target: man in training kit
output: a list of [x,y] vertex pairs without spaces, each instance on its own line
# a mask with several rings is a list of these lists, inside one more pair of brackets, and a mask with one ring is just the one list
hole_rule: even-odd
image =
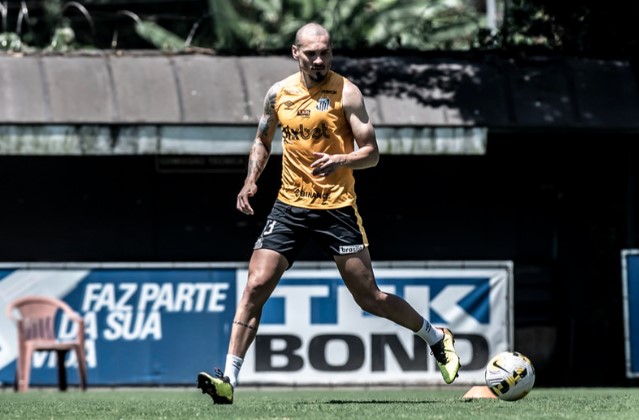
[[224,372],[217,369],[214,375],[202,372],[197,377],[198,388],[212,397],[215,403],[231,404],[243,359],[257,332],[263,307],[284,273],[294,263],[297,253],[310,237],[333,256],[344,283],[359,306],[368,313],[388,319],[412,331],[429,345],[445,382],[451,384],[457,376],[460,364],[454,345],[453,335],[449,329],[434,327],[402,298],[382,291],[378,288],[372,267],[367,238],[357,209],[353,170],[375,167],[380,159],[374,128],[369,118],[360,89],[344,77],[330,70],[332,62],[332,48],[329,32],[319,24],[309,22],[297,31],[291,54],[300,67],[298,72],[274,84],[266,94],[263,111],[249,156],[248,173],[236,202],[237,209],[247,215],[255,214],[248,200],[257,193],[257,181],[267,163],[277,126],[281,125],[283,147],[281,185],[276,202],[256,243],[249,264],[248,280],[235,314]]

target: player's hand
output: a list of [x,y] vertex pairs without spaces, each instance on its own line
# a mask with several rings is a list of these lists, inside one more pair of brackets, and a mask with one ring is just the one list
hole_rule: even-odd
[[330,155],[326,153],[314,152],[313,154],[317,159],[310,165],[312,169],[312,175],[317,176],[327,176],[334,172],[343,162],[343,155]]
[[247,215],[253,215],[254,212],[249,202],[249,198],[254,196],[257,191],[257,185],[253,183],[248,183],[250,184],[245,184],[237,196],[236,205],[237,210]]

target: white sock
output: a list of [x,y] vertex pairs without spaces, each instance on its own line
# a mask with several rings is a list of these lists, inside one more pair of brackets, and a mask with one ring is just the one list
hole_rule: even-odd
[[224,375],[228,377],[231,384],[234,388],[236,387],[238,380],[239,373],[243,362],[242,358],[229,354],[227,354],[226,358],[226,362],[224,371]]
[[440,341],[444,336],[443,332],[438,328],[433,327],[431,323],[424,318],[424,322],[420,330],[414,333],[422,338],[430,347]]

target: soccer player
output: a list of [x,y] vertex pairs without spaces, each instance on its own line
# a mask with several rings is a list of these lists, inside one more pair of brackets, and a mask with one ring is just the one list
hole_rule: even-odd
[[434,327],[403,299],[379,289],[372,268],[367,239],[357,207],[353,171],[377,166],[379,153],[375,132],[359,88],[344,77],[331,70],[332,50],[329,32],[319,24],[309,22],[297,31],[291,54],[300,67],[298,72],[274,84],[267,92],[255,139],[249,154],[248,173],[237,198],[236,209],[247,215],[255,214],[248,200],[257,193],[257,182],[268,161],[277,125],[281,126],[283,147],[281,185],[277,198],[261,234],[256,241],[249,265],[248,280],[235,314],[224,372],[217,369],[214,375],[202,372],[197,376],[198,387],[211,396],[215,403],[231,403],[244,357],[257,332],[263,307],[284,273],[294,263],[297,253],[310,237],[332,255],[343,280],[355,301],[364,311],[385,318],[413,331],[429,345],[445,382],[451,384],[457,376],[460,364],[454,345],[453,334],[448,329]]

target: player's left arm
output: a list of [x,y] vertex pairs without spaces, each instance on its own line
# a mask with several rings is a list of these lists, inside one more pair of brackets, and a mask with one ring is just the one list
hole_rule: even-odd
[[344,86],[342,101],[343,108],[346,119],[350,126],[357,144],[358,148],[351,153],[330,155],[325,153],[314,153],[317,158],[311,166],[313,169],[313,174],[319,176],[326,176],[333,172],[339,167],[347,167],[353,169],[363,169],[376,166],[379,160],[379,150],[373,125],[366,109],[363,96],[357,86],[347,81]]

